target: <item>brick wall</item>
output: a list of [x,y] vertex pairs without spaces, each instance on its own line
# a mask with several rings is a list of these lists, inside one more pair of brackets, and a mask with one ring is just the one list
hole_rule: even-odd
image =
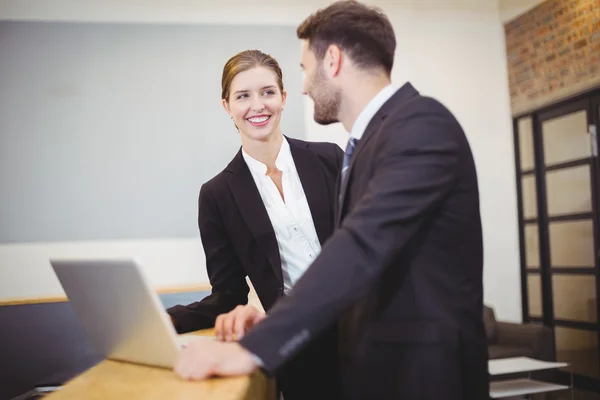
[[505,24],[505,29],[511,102],[513,115],[529,111],[592,88],[600,86],[600,0],[548,0],[528,12]]

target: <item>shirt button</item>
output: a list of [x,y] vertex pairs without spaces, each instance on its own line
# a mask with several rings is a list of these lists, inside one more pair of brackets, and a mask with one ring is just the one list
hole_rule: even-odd
[[310,258],[314,258],[314,254],[310,253],[309,256]]
[[294,231],[296,231],[297,233],[298,229],[297,227],[296,227],[294,227]]

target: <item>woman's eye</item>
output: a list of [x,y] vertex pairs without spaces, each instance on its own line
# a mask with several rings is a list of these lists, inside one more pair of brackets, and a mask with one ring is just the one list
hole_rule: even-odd
[[272,90],[268,90],[264,92],[264,95],[273,95],[276,93]]
[[237,99],[242,99],[247,97],[249,95],[245,94],[242,94],[238,96]]

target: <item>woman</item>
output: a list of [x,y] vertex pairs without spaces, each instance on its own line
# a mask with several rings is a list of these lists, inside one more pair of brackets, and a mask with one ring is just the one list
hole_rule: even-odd
[[[218,315],[231,313],[218,318],[217,330],[222,331],[227,323],[232,324],[231,311],[248,302],[249,288],[245,280],[248,275],[264,309],[268,311],[278,298],[288,292],[310,264],[333,231],[336,184],[343,157],[341,149],[335,144],[306,142],[285,137],[281,132],[280,122],[286,99],[281,68],[273,57],[256,50],[238,53],[225,64],[222,76],[222,104],[239,131],[242,144],[241,149],[225,169],[201,187],[199,198],[199,229],[206,257],[207,272],[212,286],[212,293],[201,301],[185,306],[176,306],[168,309],[178,333],[213,327]],[[284,368],[278,379],[286,400],[301,399],[336,399],[335,356],[334,329],[314,341]],[[263,317],[255,309],[241,307],[236,310],[249,311],[258,319]]]

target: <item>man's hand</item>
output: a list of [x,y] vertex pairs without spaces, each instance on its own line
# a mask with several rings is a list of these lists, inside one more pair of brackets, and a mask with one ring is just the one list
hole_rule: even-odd
[[237,343],[226,343],[210,340],[195,340],[189,342],[186,347],[182,349],[175,365],[174,370],[181,378],[189,380],[203,380],[213,376],[230,376],[247,375],[252,373],[259,367],[250,353]]
[[248,329],[263,320],[267,315],[254,307],[249,305],[242,306],[240,305],[230,312],[226,314],[219,315],[216,320],[215,325],[215,334],[218,340],[225,341],[231,341],[241,339]]

